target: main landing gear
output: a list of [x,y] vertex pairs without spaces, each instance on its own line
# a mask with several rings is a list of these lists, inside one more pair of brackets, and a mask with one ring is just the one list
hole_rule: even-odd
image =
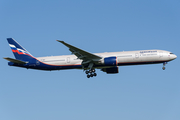
[[95,69],[89,69],[91,70],[86,70],[85,73],[87,74],[87,78],[94,77],[92,76],[97,76],[96,72],[95,74]]
[[168,62],[164,62],[163,65],[162,69],[165,70],[165,66],[167,63]]
[[97,76],[96,72],[95,74],[95,69],[93,67],[94,63],[90,62],[87,68],[85,70],[83,65],[83,70],[84,68],[86,75],[87,73],[87,78],[94,77],[92,76]]

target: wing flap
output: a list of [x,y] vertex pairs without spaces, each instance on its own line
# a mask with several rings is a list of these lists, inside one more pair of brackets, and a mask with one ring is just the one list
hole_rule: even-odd
[[7,58],[9,57],[5,58],[3,58],[11,62],[19,64],[25,64],[28,63],[20,60],[19,60],[11,58]]

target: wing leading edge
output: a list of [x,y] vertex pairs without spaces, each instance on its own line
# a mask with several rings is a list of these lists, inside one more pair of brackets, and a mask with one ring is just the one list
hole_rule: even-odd
[[96,55],[83,50],[69,44],[63,41],[59,40],[56,41],[60,42],[69,48],[69,49],[72,53],[73,54],[77,56],[79,60],[80,59],[84,61],[95,61],[101,59],[102,57]]

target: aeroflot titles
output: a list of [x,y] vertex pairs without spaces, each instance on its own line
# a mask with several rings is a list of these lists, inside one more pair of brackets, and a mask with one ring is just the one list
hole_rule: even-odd
[[140,51],[140,53],[154,53],[158,51],[156,51]]

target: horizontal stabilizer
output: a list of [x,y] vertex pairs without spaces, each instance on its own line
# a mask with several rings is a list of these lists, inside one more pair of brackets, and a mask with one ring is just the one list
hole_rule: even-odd
[[19,60],[11,58],[3,58],[11,62],[19,64],[25,64],[28,63],[20,60]]

